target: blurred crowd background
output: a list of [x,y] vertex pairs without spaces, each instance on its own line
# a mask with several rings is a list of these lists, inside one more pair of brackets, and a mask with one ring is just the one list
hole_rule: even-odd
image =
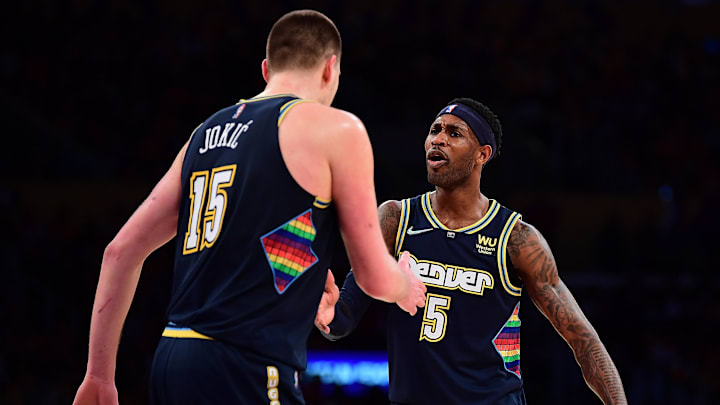
[[[484,169],[482,191],[520,213],[545,234],[558,260],[560,274],[599,333],[619,369],[631,405],[716,403],[720,390],[720,346],[713,339],[719,318],[717,234],[720,198],[720,6],[717,1],[687,0],[593,1],[363,1],[189,1],[37,0],[4,4],[0,13],[0,103],[4,151],[0,163],[0,208],[2,212],[0,307],[0,404],[69,404],[85,372],[90,315],[103,249],[166,170],[194,127],[216,110],[259,93],[264,85],[260,72],[266,37],[274,20],[294,8],[320,9],[335,21],[343,37],[342,76],[335,106],[354,112],[365,122],[375,149],[377,200],[407,198],[431,189],[425,178],[423,141],[433,117],[452,97],[467,96],[484,102],[500,116],[505,134],[501,155]],[[150,360],[165,322],[173,255],[169,244],[147,260],[119,350],[117,384],[122,404],[146,404]],[[522,367],[529,404],[600,404],[583,380],[569,348],[528,300],[522,301]],[[352,337],[331,344],[314,331],[308,345],[315,350],[385,350],[385,307],[374,305]],[[354,395],[303,380],[308,404],[386,404],[386,394],[379,389]],[[349,268],[343,250],[338,250],[333,267],[339,284]]]

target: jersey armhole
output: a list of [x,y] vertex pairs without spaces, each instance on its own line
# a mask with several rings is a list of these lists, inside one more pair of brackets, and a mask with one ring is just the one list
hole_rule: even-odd
[[409,222],[410,207],[410,203],[408,199],[402,199],[401,202],[401,213],[395,240],[395,248],[394,253],[396,258],[399,258],[404,240],[404,237],[406,233],[407,226]]
[[278,128],[279,128],[283,120],[288,112],[294,107],[299,104],[309,102],[314,102],[313,100],[299,99],[294,99],[282,105],[279,111],[278,119],[277,124]]
[[188,137],[187,144],[188,146],[183,157],[182,167],[184,167],[185,161],[186,158],[190,150],[190,144],[194,138],[194,137],[197,132],[204,124],[204,122],[201,122],[191,133],[189,139]]
[[190,138],[189,136],[188,142],[192,141],[196,132],[203,126],[204,122],[201,122],[191,133]]
[[498,252],[498,265],[501,282],[506,292],[513,296],[520,296],[523,288],[514,286],[511,282],[508,274],[507,261],[507,244],[511,233],[516,223],[522,218],[521,214],[514,212],[507,221],[501,233]]

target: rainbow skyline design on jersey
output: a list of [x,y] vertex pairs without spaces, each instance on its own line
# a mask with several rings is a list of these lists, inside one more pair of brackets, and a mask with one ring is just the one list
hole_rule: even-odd
[[516,376],[521,377],[520,366],[520,330],[521,322],[519,316],[519,311],[520,303],[518,302],[512,314],[504,326],[493,340],[493,344],[500,355],[503,359],[505,368],[510,372],[515,374]]
[[311,209],[308,210],[267,234],[261,237],[261,241],[273,274],[276,289],[280,295],[306,270],[318,261],[318,258],[312,250],[311,245],[317,235],[311,217]]

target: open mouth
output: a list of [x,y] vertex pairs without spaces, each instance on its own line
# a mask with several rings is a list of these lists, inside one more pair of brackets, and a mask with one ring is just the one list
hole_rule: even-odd
[[432,168],[436,168],[440,167],[445,164],[448,160],[447,155],[438,149],[432,149],[427,152],[426,157],[427,165]]

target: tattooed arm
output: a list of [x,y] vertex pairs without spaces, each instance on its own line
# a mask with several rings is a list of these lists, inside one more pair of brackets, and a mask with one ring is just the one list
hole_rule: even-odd
[[572,348],[576,360],[580,366],[585,380],[590,387],[606,405],[628,404],[626,398],[620,377],[608,353],[594,329],[582,312],[571,293],[559,277],[556,264],[549,246],[541,234],[532,226],[522,221],[518,221],[511,234],[507,249],[517,274],[521,278],[530,297],[537,307],[550,321],[554,327]]
[[378,207],[378,212],[380,227],[388,252],[392,255],[394,255],[396,234],[398,229],[401,215],[401,201],[393,200],[386,201]]

